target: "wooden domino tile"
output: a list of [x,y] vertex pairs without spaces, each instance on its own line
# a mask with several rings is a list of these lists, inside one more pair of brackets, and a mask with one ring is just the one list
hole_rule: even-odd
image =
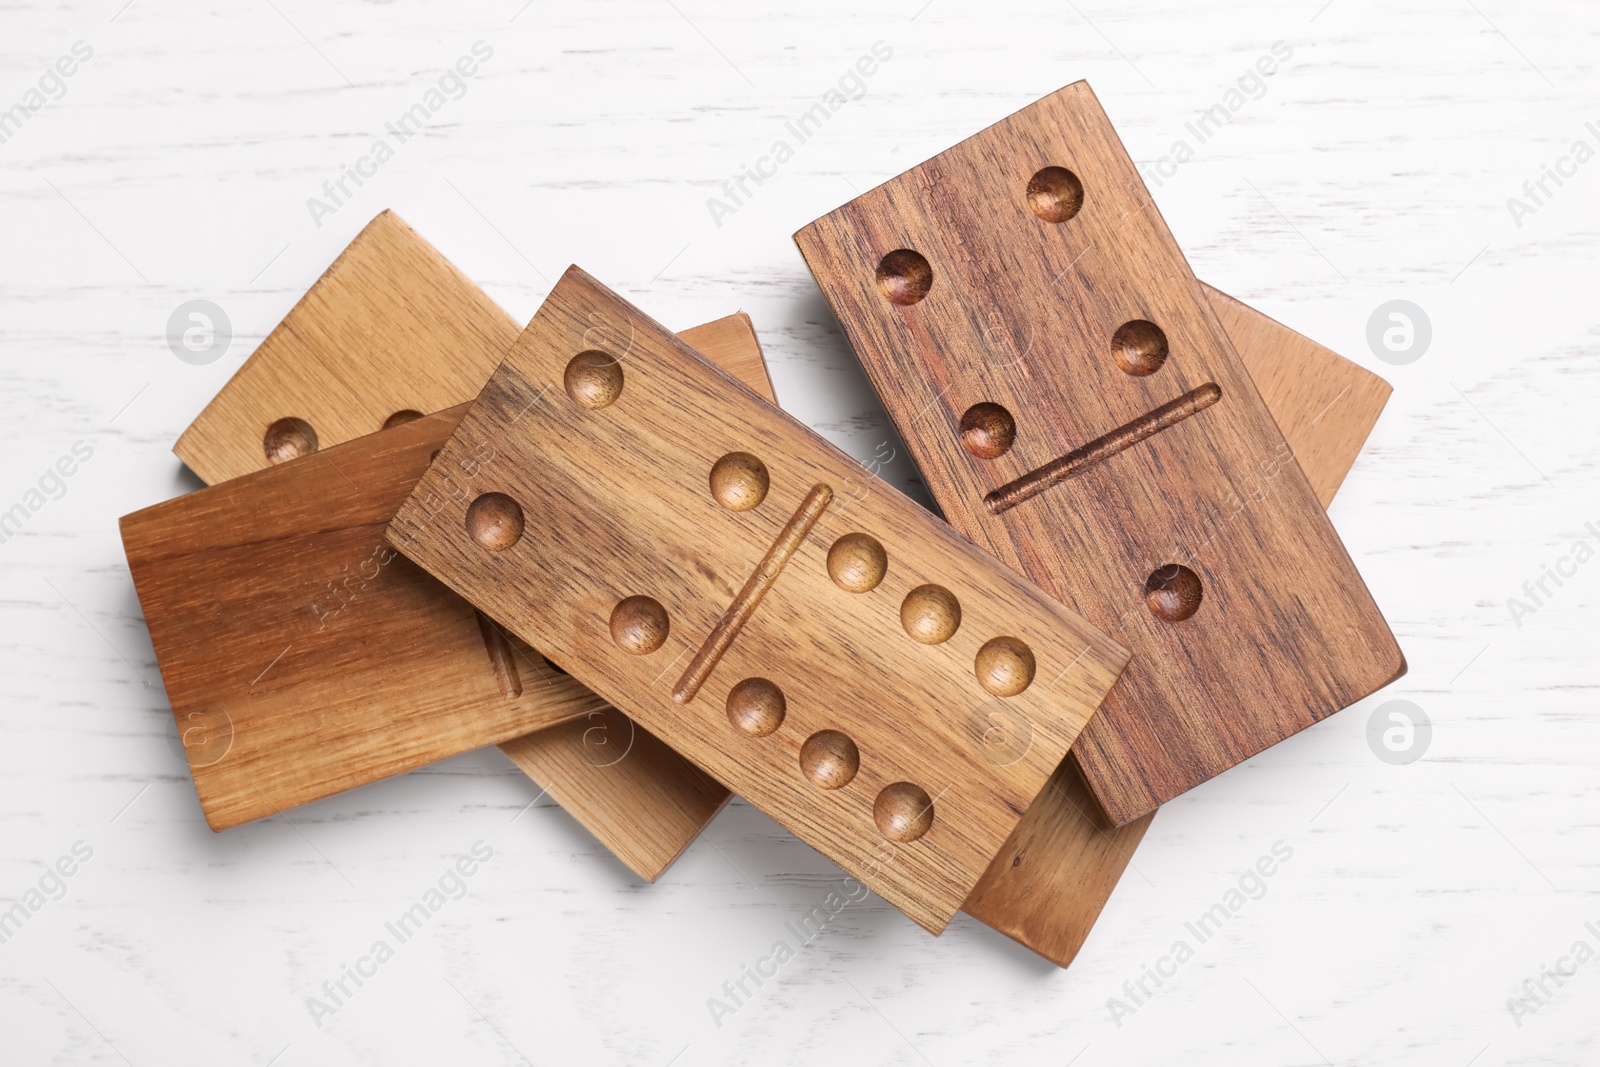
[[[390,526],[389,542],[660,738],[936,933],[957,910],[1126,664],[1126,651],[899,494],[874,485],[854,461],[743,387],[576,267],[559,282]],[[1000,756],[983,742],[996,714],[1010,722],[1015,743]],[[468,486],[450,473],[486,448],[496,456]]]
[[[522,327],[394,212],[385,210],[370,221],[180,436],[173,450],[206,484],[214,484],[472,400],[521,332]],[[741,313],[694,328],[694,345],[741,379],[771,395],[764,363],[748,317]]]
[[1128,821],[1392,681],[1405,670],[1401,651],[1091,91],[1077,82],[819,219],[795,238],[950,523],[1136,651],[1132,665],[1072,752],[1103,814],[1113,825]]
[[458,407],[124,516],[121,527],[129,564],[206,819],[221,830],[470,749],[501,741],[605,707],[604,702],[539,659],[519,656],[499,629],[383,542],[384,527],[464,412]]
[[1323,508],[1328,507],[1393,391],[1383,379],[1229,295],[1202,283],[1207,299]]
[[[319,298],[303,300],[246,362],[268,385],[257,389],[227,384],[175,450],[195,471],[220,478],[269,465],[261,442],[266,429],[291,410],[274,395],[321,397],[325,368],[338,362],[362,364],[351,379],[365,384],[406,380],[420,373],[413,352],[434,359],[464,359],[485,381],[521,330],[398,217],[385,211],[361,233],[314,289]],[[499,747],[598,839],[642,877],[654,880],[727,799],[727,792],[613,708],[588,708],[569,721],[505,741]],[[1148,826],[1148,817],[1108,832],[1095,828],[1085,814],[1095,808],[1070,760],[1056,772],[965,904],[964,910],[1064,967],[1075,956]],[[1382,380],[1220,292],[1207,288],[1208,297],[1323,503],[1331,499],[1389,393]],[[773,396],[748,319],[741,314],[684,332],[683,339],[771,401]],[[382,294],[407,293],[418,287],[450,295],[422,314],[412,299],[391,300],[385,315],[357,309],[352,319],[368,326],[356,339],[344,334],[335,320]],[[421,402],[356,391],[356,418],[331,420],[318,413],[325,445],[337,444],[329,427],[373,424],[398,404]],[[236,439],[235,470],[214,463],[205,446],[207,429]],[[203,769],[212,739],[200,718],[189,718],[183,731]],[[518,671],[543,672],[543,658],[519,650]],[[406,338],[440,333],[452,343],[410,347]],[[305,801],[280,796],[284,808]],[[508,634],[513,650],[527,648]],[[470,390],[450,399],[468,401]]]
[[392,211],[375,217],[259,346],[180,437],[173,450],[206,483],[213,484],[471,400],[521,331],[517,323]]
[[[1097,804],[1071,758],[1058,767],[1049,784],[1031,806],[964,905],[965,912],[1064,968],[1074,960],[1156,814],[1151,813],[1109,830],[1096,825]],[[1320,501],[1331,503],[1388,399],[1391,389],[1381,378],[1219,291],[1206,286],[1207,295]]]
[[[500,743],[509,757],[642,878],[653,881],[729,799],[724,788],[393,551],[382,540],[383,530],[466,409],[460,405],[131,514],[122,521],[125,548],[205,816],[218,831],[488,744]],[[770,388],[747,317],[738,314],[684,332],[684,339],[770,396]]]
[[[652,881],[682,852],[730,798],[726,789],[617,709],[592,710],[561,725],[531,732],[500,744],[500,749],[596,838],[640,876]],[[749,317],[740,313],[681,332],[680,339],[771,403],[776,401]]]
[[[263,469],[356,438],[358,456],[381,444],[364,427],[406,424],[409,405],[460,404],[473,398],[521,331],[518,325],[397,216],[386,210],[369,224],[228,382],[173,449],[203,478],[220,480]],[[525,718],[477,688],[485,676],[499,680],[508,665],[524,679],[553,677],[543,658],[475,612],[484,647],[475,655],[470,641],[412,649],[418,686],[436,676],[449,691],[449,679],[464,670],[469,684],[444,694],[445,704],[472,716],[482,700],[493,714],[472,719],[466,728],[413,723],[411,767],[503,737],[507,715],[531,730],[500,743],[506,755],[639,876],[653,881],[728,800],[726,790],[613,708],[591,698],[572,704],[572,716],[562,721],[559,694],[545,693],[552,707]],[[218,733],[174,700],[207,817],[218,830],[402,770],[380,745],[395,728],[397,709],[379,700],[365,729],[373,742],[336,766],[287,742],[280,759],[312,761],[295,772],[267,758],[265,802],[225,768],[213,771]],[[683,332],[685,341],[769,399],[773,392],[749,317],[740,313]],[[305,712],[347,714],[350,694],[330,679],[317,679],[316,655],[347,656],[328,645],[305,664]],[[460,613],[460,601],[430,582],[443,604],[412,619],[417,633],[428,634]],[[289,499],[318,495],[316,461],[281,483]],[[287,421],[308,426],[293,449],[270,448],[273,427]],[[311,565],[328,546],[317,542],[289,555],[298,565]],[[458,651],[467,661],[435,674],[427,668],[436,656],[451,661]],[[353,646],[365,647],[368,633],[358,625],[347,634]],[[246,501],[240,521],[249,523],[258,504]],[[202,676],[201,690],[228,683]],[[184,565],[176,559],[159,565],[162,572]],[[164,573],[156,573],[150,582],[160,593]],[[409,482],[387,483],[403,496]],[[229,749],[236,734],[226,720]]]

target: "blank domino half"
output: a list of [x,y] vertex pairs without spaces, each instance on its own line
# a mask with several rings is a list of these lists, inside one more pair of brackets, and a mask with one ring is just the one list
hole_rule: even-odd
[[[390,526],[389,542],[680,752],[935,933],[943,930],[1090,717],[1128,658],[1119,646],[899,494],[872,486],[856,462],[698,356],[664,329],[575,267],[559,282]],[[488,447],[497,457],[464,492],[449,472]],[[1012,727],[1004,752],[984,742],[998,716]]]
[[1405,669],[1399,648],[1090,89],[1080,82],[1047,97],[807,226],[795,238],[950,523],[1135,650],[1134,662],[1072,752],[1110,823],[1124,823],[1392,681]]

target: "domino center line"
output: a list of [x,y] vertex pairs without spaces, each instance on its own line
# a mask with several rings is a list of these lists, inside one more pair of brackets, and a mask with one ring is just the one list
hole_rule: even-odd
[[1150,437],[1183,421],[1216,403],[1222,396],[1220,387],[1214,383],[1207,383],[1051,461],[988,493],[983,502],[991,514],[998,515],[1083,472],[1093,466]]
[[830,485],[818,484],[813,486],[712,631],[674,687],[672,697],[679,705],[691,702],[761,601],[832,501],[834,494]]

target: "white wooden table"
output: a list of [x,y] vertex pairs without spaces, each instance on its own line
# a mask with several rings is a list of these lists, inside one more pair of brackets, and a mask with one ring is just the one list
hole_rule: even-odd
[[[972,0],[808,4],[798,16],[711,0],[584,4],[98,0],[9,6],[0,17],[0,110],[0,183],[0,511],[13,516],[0,567],[0,986],[0,1062],[157,1064],[876,1063],[1577,1064],[1600,1056],[1600,655],[1599,363],[1600,161],[1599,15],[1561,2],[1032,3],[1001,12]],[[641,885],[492,749],[217,836],[202,823],[117,536],[116,517],[197,485],[167,450],[178,433],[366,220],[391,206],[522,318],[574,260],[670,324],[685,326],[743,308],[755,317],[783,405],[864,460],[889,436],[885,419],[788,236],[802,223],[1074,79],[1090,78],[1136,159],[1160,171],[1156,199],[1200,276],[1388,376],[1396,394],[1332,513],[1411,660],[1401,683],[1168,805],[1073,968],[1059,972],[964,916],[936,941],[875,898],[848,909],[729,1016],[708,1007],[836,884],[840,872],[749,807],[734,803],[656,886]],[[199,367],[176,359],[164,336],[173,309],[199,297],[225,309],[233,334],[223,358]],[[1393,298],[1413,301],[1432,323],[1429,349],[1407,366],[1380,363],[1366,341],[1369,315]],[[1389,699],[1412,700],[1434,724],[1421,760],[1393,766],[1368,747],[1369,718]],[[474,848],[491,856],[393,957],[370,958],[386,927]],[[1186,128],[1279,41],[1291,54],[1204,143]],[[786,129],[877,45],[893,53],[803,145]],[[1185,926],[1241,885],[1249,891],[1219,934],[1201,944]],[[1258,890],[1246,873],[1275,847],[1293,854]],[[413,136],[385,128],[421,103],[427,123]],[[464,55],[477,63],[472,78],[439,80]],[[916,492],[903,458],[886,474]]]

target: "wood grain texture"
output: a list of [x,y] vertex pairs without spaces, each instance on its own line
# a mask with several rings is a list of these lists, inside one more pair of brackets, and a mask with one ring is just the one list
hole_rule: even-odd
[[1202,283],[1202,291],[1321,504],[1328,507],[1393,391],[1391,385],[1382,378],[1210,285]]
[[[653,882],[694,839],[731,798],[727,789],[613,706],[590,710],[563,724],[532,732],[499,744],[502,751],[609,850],[643,878]],[[770,402],[776,400],[750,317],[741,312],[680,332],[679,338]],[[513,642],[528,647],[511,634]]]
[[[570,721],[500,743],[501,749],[573,817],[642,878],[654,880],[726,802],[729,793],[614,708],[590,708]],[[1058,769],[964,906],[964,910],[1064,967],[1074,958],[1148,825],[1146,818],[1109,832],[1095,829],[1083,813],[1095,810],[1075,768]],[[1383,380],[1230,297],[1206,286],[1207,295],[1321,499],[1330,500],[1389,392]],[[333,359],[387,361],[354,379],[366,384],[394,374],[416,376],[403,337],[384,333],[342,351],[264,345],[253,358],[262,376],[301,378],[296,393],[318,395],[316,377]],[[412,277],[432,267],[441,278],[454,275],[431,245],[388,212],[367,227],[335,264],[350,275],[369,275],[384,264],[421,263],[392,273]],[[768,399],[775,400],[749,317],[740,313],[682,332],[683,339]],[[228,384],[195,424],[230,428],[244,441],[286,409],[268,401],[251,412],[260,395]],[[274,334],[318,341],[338,334],[316,321],[343,305],[368,300],[372,289],[351,287],[331,271],[313,290],[347,287],[339,303],[301,301]],[[467,299],[432,309],[434,329],[445,319],[454,337],[478,337],[469,321],[481,313],[481,300]],[[543,660],[513,637],[522,670],[544,671]],[[212,470],[211,456],[195,444],[184,458],[196,470]],[[378,325],[414,331],[422,326],[393,311]],[[475,364],[490,369],[499,359],[479,348]],[[514,341],[516,328],[507,316],[507,329],[494,334]],[[204,438],[192,427],[180,450]],[[473,350],[456,344],[449,355]]]
[[[1109,823],[1122,824],[1395,679],[1405,668],[1398,647],[1087,84],[1077,82],[810,224],[795,238],[951,524],[1134,648],[1135,662],[1072,752]],[[1100,461],[998,515],[983,498],[1109,433],[1120,448],[1101,448]],[[972,454],[959,440],[962,416],[979,403],[1000,405],[1017,423],[1015,446],[994,459]],[[1177,397],[1216,390],[1223,399],[1146,438],[1129,429]],[[1072,183],[1081,184],[1081,209],[1071,210]]]
[[777,404],[777,399],[769,377],[761,346],[749,316],[742,311],[679,332],[681,340],[770,403]]
[[[855,462],[747,390],[576,267],[564,276],[401,510],[388,532],[391,543],[548,655],[632,717],[932,931],[944,928],[1125,664],[1125,651],[897,493],[875,491]],[[762,576],[751,570],[764,556],[781,569],[693,698],[674,685],[686,662]],[[1027,643],[1037,668],[1031,685],[1013,697],[993,698],[981,688],[973,667],[980,645],[1004,634]],[[851,532],[866,532],[883,544],[890,564],[881,585],[864,594],[835,586],[825,559],[832,543]],[[781,687],[787,707],[781,728],[764,738],[736,732],[725,711],[736,682],[767,678]],[[713,500],[709,483],[712,465],[735,450],[755,455],[771,479],[758,507],[735,512]],[[913,591],[943,585],[960,600],[960,625],[948,640],[925,645],[909,636],[926,618],[901,610]],[[529,533],[508,546],[489,549],[468,533],[471,509],[502,493],[526,515]],[[907,795],[896,783],[911,783],[933,802],[932,828],[910,842],[886,841],[873,814]],[[594,351],[614,359],[622,374],[602,407],[568,373]],[[986,743],[990,712],[1011,717],[1027,740],[1001,752]],[[451,481],[452,467],[486,447],[497,456],[469,489]],[[780,536],[798,521],[806,536]]]
[[502,743],[500,749],[593,836],[644,880],[654,881],[701,832],[730,799],[728,790],[616,708],[606,705],[553,727],[535,731]]
[[[1464,5],[1317,4],[929,5],[811,4],[776,18],[740,4],[677,5],[758,86],[754,91],[669,5],[532,6],[496,36],[488,72],[319,229],[306,204],[505,10],[422,4],[277,5],[358,86],[354,90],[267,5],[135,5],[86,8],[25,0],[4,14],[12,104],[68,43],[86,38],[97,57],[3,149],[5,420],[9,505],[77,438],[96,450],[69,490],[2,547],[0,804],[7,908],[80,836],[96,857],[0,954],[7,1062],[124,1062],[182,1067],[277,1061],[276,1067],[520,1059],[660,1067],[690,1041],[675,1067],[764,1055],[772,1063],[923,1063],[1009,1067],[1079,1058],[1074,1067],[1180,1061],[1217,1046],[1247,1064],[1321,1063],[1294,1028],[1335,1063],[1409,1067],[1425,1055],[1475,1067],[1571,1067],[1594,1057],[1587,968],[1517,1029],[1504,1000],[1588,934],[1600,847],[1600,667],[1593,636],[1600,586],[1587,569],[1518,630],[1504,604],[1600,517],[1600,365],[1592,292],[1600,200],[1572,182],[1519,229],[1504,202],[1582,136],[1600,44],[1600,9],[1545,1],[1479,6],[1513,45]],[[983,924],[960,918],[934,939],[873,897],[849,908],[718,1030],[705,1002],[838,884],[843,872],[759,812],[735,799],[657,885],[645,890],[546,796],[513,822],[539,790],[490,748],[217,836],[205,830],[116,534],[116,517],[192,489],[169,450],[179,433],[379,207],[391,206],[524,324],[548,290],[506,237],[553,283],[575,248],[670,328],[744,308],[754,317],[784,406],[863,461],[893,429],[786,233],[868,188],[1078,76],[1088,76],[1137,162],[1147,166],[1183,136],[1199,153],[1152,193],[1198,276],[1391,379],[1396,391],[1330,513],[1405,648],[1412,670],[1400,683],[1191,793],[1157,819],[1068,975],[1053,975]],[[319,1032],[304,1006],[480,836],[497,850],[480,878]],[[704,204],[880,36],[896,56],[720,229]],[[1106,1007],[1281,836],[1296,859],[1136,1015],[1114,1022]],[[209,368],[180,364],[159,337],[169,310],[202,294],[233,317],[233,348]],[[1426,758],[1400,769],[1373,758],[1362,737],[1369,714],[1393,696],[1419,702],[1437,726]],[[1363,337],[1370,312],[1393,296],[1413,299],[1433,318],[1433,348],[1413,366],[1388,368]],[[1281,36],[1296,54],[1228,127],[1201,146],[1184,129]],[[892,488],[925,489],[903,447],[880,475]]]
[[[640,877],[654,880],[726,801],[727,792],[614,709],[590,709],[566,723],[502,742],[501,750]],[[1089,825],[1081,775],[1068,766],[1057,772],[964,906],[964,910],[1064,967],[1075,956],[1149,823],[1145,818],[1108,833]],[[409,319],[411,303],[402,300],[382,319],[360,310],[351,318],[374,325],[364,343],[339,349],[315,347],[340,334],[317,320],[369,299],[376,288],[351,281],[388,272],[393,285],[421,275],[448,280],[459,276],[434,248],[390,212],[371,222],[313,289],[322,299],[301,301],[271,337],[295,338],[262,345],[248,363],[262,379],[298,378],[295,395],[322,395],[318,377],[331,362],[387,361],[353,377],[363,384],[416,373],[405,368],[413,351],[403,339],[426,326],[456,339],[482,337],[482,300],[465,298],[432,306],[427,323]],[[1383,380],[1208,285],[1204,290],[1319,497],[1330,501],[1390,391]],[[228,383],[175,449],[197,472],[215,469],[202,431],[208,424],[250,446],[239,453],[265,466],[252,438],[286,409],[262,394]],[[683,339],[770,400],[775,400],[748,316],[739,313],[683,332]],[[485,344],[449,346],[449,359],[467,351],[486,376],[499,359]],[[504,328],[490,332],[508,346],[518,331],[508,316]],[[542,670],[543,661],[512,637],[531,661],[518,666]],[[451,284],[444,292],[468,297],[477,289]],[[388,404],[364,405],[364,417],[375,417]],[[626,748],[627,758],[614,761],[617,747]]]
[[[402,629],[408,642],[390,650],[404,666],[397,679],[437,696],[437,712],[399,719],[392,691],[365,687],[367,673],[393,679],[383,656],[364,659],[354,674],[345,669],[353,648],[372,648],[373,624],[357,613],[326,643],[300,647],[297,675],[286,681],[269,727],[235,706],[226,733],[229,745],[249,734],[221,767],[215,753],[220,737],[209,716],[188,706],[209,707],[235,680],[216,674],[222,663],[182,640],[186,603],[169,609],[164,590],[210,579],[188,573],[188,561],[178,557],[147,577],[146,617],[164,634],[157,657],[166,673],[172,660],[185,682],[185,707],[169,691],[205,813],[215,830],[258,818],[475,747],[502,741],[505,753],[640,877],[653,881],[728,800],[727,791],[629,720],[547,665],[543,658],[455,597],[406,563],[405,579],[418,587],[406,604],[384,604],[393,584],[384,573],[361,608],[390,612],[378,624]],[[474,396],[520,332],[514,322],[398,216],[386,210],[369,223],[183,434],[174,450],[201,476],[229,477],[270,467],[259,437],[289,410],[314,417],[324,459],[285,465],[296,472],[236,490],[221,507],[228,517],[196,534],[233,537],[231,521],[248,530],[267,497],[329,501],[322,525],[342,519],[352,485],[328,472],[374,462],[373,449],[393,449],[392,429],[339,449],[343,436],[393,413],[397,390],[422,389],[411,402],[463,404]],[[359,516],[393,510],[423,468],[401,464],[364,487],[381,495],[361,502],[354,525],[336,544],[280,531],[287,581],[348,565],[339,555],[369,533]],[[749,316],[739,313],[684,331],[683,339],[770,400],[774,396]],[[290,630],[264,601],[229,602],[219,602],[251,637],[247,657]],[[517,701],[497,701],[486,691],[482,660],[504,698],[509,683],[522,689]],[[626,761],[612,762],[599,740],[628,737]],[[136,537],[167,538],[159,523],[137,527]],[[481,632],[478,652],[464,635],[474,618]],[[161,521],[184,518],[187,510],[171,505]]]
[[[506,752],[639,875],[653,881],[729,798],[726,790],[621,715],[382,543],[382,531],[466,409],[459,406],[132,514],[123,520],[124,544],[203,809],[212,828],[220,830],[484,745],[507,741]],[[748,321],[737,318],[684,333],[717,352],[723,343],[748,354]]]
[[[209,485],[268,466],[263,440],[277,421],[294,418],[310,428],[320,449],[378,431],[398,412],[436,412],[472,398],[520,332],[516,322],[392,211],[383,211],[370,222],[262,343],[180,437],[172,450]],[[407,367],[426,369],[424,373],[394,373]]]
[[553,725],[605,705],[598,698],[539,659],[522,656],[513,665],[516,695],[508,695],[475,610],[383,543],[383,529],[464,412],[457,407],[133,513],[120,523],[128,561],[207,822],[218,831],[468,750]]
[[[274,424],[289,418],[309,426],[320,449],[375,432],[401,412],[431,413],[472,400],[521,332],[521,326],[393,211],[384,210],[363,228],[179,437],[172,450],[208,485],[272,465],[262,442]],[[741,312],[692,328],[694,346],[770,400],[774,397],[750,318]]]
[[[1075,763],[1065,760],[990,865],[962,910],[1063,968],[1075,958],[1157,814],[1151,813],[1109,830],[1097,824],[1097,805]],[[1331,503],[1386,402],[1391,389],[1382,378],[1207,285],[1205,291],[1320,501]]]

